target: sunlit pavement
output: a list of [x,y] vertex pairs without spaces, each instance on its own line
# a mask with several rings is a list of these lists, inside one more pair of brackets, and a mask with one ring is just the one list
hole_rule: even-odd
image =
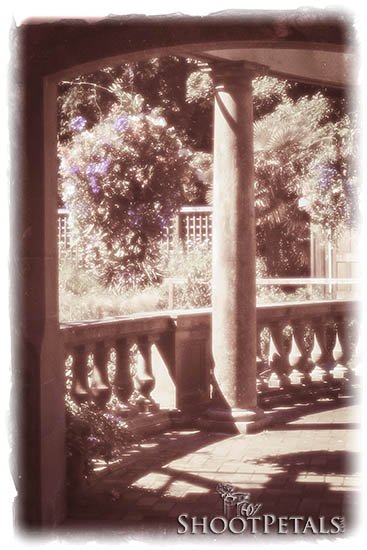
[[230,483],[237,491],[250,493],[252,503],[261,504],[261,514],[274,514],[278,516],[311,516],[317,519],[323,515],[326,521],[335,516],[344,516],[345,534],[352,532],[357,516],[359,477],[358,405],[350,398],[341,398],[335,402],[325,400],[314,404],[308,412],[301,410],[292,421],[272,426],[266,431],[257,434],[232,436],[194,431],[170,431],[146,440],[143,444],[128,449],[123,465],[102,474],[101,478],[89,487],[71,508],[70,517],[61,530],[62,534],[79,532],[85,535],[105,531],[111,535],[123,531],[133,535],[170,533],[177,534],[178,524],[177,519],[180,514],[199,517],[223,515],[223,501],[216,489],[218,483]]

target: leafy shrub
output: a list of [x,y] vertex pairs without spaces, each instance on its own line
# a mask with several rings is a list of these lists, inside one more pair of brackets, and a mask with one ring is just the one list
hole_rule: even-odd
[[136,290],[130,289],[125,292],[118,293],[114,292],[110,289],[103,289],[99,294],[92,290],[88,293],[81,295],[77,295],[65,291],[60,293],[60,298],[59,317],[61,322],[100,319],[111,317],[134,314],[133,313],[154,311],[166,308],[167,301],[167,292],[164,286],[153,286],[140,290]]
[[211,302],[211,247],[207,241],[194,243],[188,242],[185,246],[179,239],[174,239],[171,244],[168,251],[166,247],[162,247],[160,269],[165,276],[167,285],[171,285],[174,293],[174,300],[173,307],[182,309],[206,307],[210,306]]
[[81,267],[77,259],[73,257],[71,253],[60,256],[59,267],[59,291],[63,293],[70,293],[71,295],[80,296],[91,292],[96,293],[103,291],[103,287],[99,283],[97,279],[91,274],[91,272]]
[[77,259],[70,254],[61,257],[59,267],[59,321],[64,322],[99,319],[131,314],[144,311],[154,311],[167,307],[167,291],[165,287],[160,285],[154,285],[138,290],[126,287],[118,289],[105,288],[93,274],[78,263]]
[[68,394],[65,399],[66,405],[66,441],[69,484],[79,485],[89,481],[93,473],[93,464],[96,459],[101,459],[107,462],[120,458],[127,446],[136,440],[135,436],[128,430],[126,422],[119,414],[118,403],[112,401],[102,410],[92,403],[76,404]]
[[300,302],[314,300],[322,300],[324,297],[324,290],[320,287],[313,287],[310,289],[304,286],[292,290],[288,287],[280,285],[265,285],[257,284],[257,303],[260,304],[269,303],[267,304],[285,302]]
[[[63,258],[60,263],[59,283],[60,287],[59,293],[60,303],[59,312],[60,322],[98,319],[173,308],[184,309],[211,307],[211,264],[212,258],[211,249],[207,242],[184,245],[176,239],[167,250],[167,243],[161,244],[158,267],[165,279],[161,285],[148,285],[143,289],[125,288],[118,290],[104,287],[87,271],[79,266],[71,256]],[[320,287],[301,287],[293,290],[277,285],[265,285],[257,284],[257,303],[315,300],[324,298],[324,289]],[[256,274],[258,278],[266,277],[265,261],[258,257],[256,261]],[[173,293],[173,303],[169,302],[170,289]]]
[[190,151],[186,149],[173,126],[168,126],[159,109],[151,110],[145,106],[142,96],[121,92],[118,103],[114,104],[109,114],[91,129],[86,130],[81,116],[75,121],[73,138],[69,144],[59,145],[60,167],[60,190],[64,204],[69,209],[74,241],[78,244],[84,267],[92,272],[104,285],[122,288],[128,286],[142,287],[159,281],[160,273],[156,271],[158,249],[157,245],[174,213],[184,201],[184,188],[192,188],[190,181],[198,179],[190,166]]

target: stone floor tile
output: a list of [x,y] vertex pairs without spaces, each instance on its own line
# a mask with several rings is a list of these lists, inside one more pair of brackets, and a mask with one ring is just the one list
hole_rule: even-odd
[[297,510],[298,513],[311,514],[317,514],[319,510],[320,506],[320,501],[318,498],[304,497],[300,500]]
[[[217,435],[173,431],[162,436],[149,439],[139,448],[134,448],[127,453],[125,466],[109,472],[84,494],[84,504],[76,508],[75,517],[93,520],[101,515],[107,519],[120,519],[125,515],[123,522],[139,525],[144,523],[144,518],[151,518],[154,524],[170,521],[174,524],[179,513],[189,513],[193,515],[217,513],[221,511],[222,500],[215,490],[217,483],[230,483],[238,490],[250,493],[252,502],[261,504],[263,513],[279,513],[319,514],[323,510],[329,517],[340,514],[344,507],[353,505],[358,497],[358,489],[361,483],[358,475],[347,465],[342,464],[343,452],[357,450],[357,440],[351,441],[351,433],[357,433],[355,429],[333,430],[332,423],[345,424],[354,421],[352,406],[332,410],[323,410],[314,414],[305,416],[287,426],[248,436],[238,435],[217,440]],[[115,489],[120,496],[114,501],[110,493]],[[308,429],[302,429],[302,425],[307,425]]]
[[144,515],[143,513],[133,512],[129,512],[131,513],[127,513],[124,517],[124,521],[128,523],[131,522],[138,522],[143,521],[144,517]]
[[145,496],[141,496],[136,502],[136,505],[139,507],[151,507],[151,506],[159,501],[159,496],[153,496],[143,495]]
[[177,518],[180,514],[187,513],[189,512],[187,503],[177,503],[169,510],[167,515],[171,518],[177,519]]
[[152,506],[151,510],[154,512],[159,513],[163,513],[167,512],[167,513],[176,505],[175,501],[171,501],[167,499],[163,500],[162,502],[162,500],[158,501],[154,504]]

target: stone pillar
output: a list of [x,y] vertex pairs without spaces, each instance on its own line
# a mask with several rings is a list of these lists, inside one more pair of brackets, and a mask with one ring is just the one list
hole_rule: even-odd
[[[24,28],[16,51],[10,110],[13,116],[12,179],[14,183],[11,190],[13,211],[12,222],[12,253],[11,257],[12,309],[13,382],[12,395],[16,418],[13,433],[13,448],[17,455],[14,461],[13,473],[18,494],[14,504],[16,523],[24,529],[36,529],[60,523],[66,516],[66,461],[65,438],[65,374],[60,345],[58,314],[57,194],[57,83],[43,77],[43,65],[29,43]],[[23,62],[19,65],[17,59]]]
[[214,160],[213,247],[213,326],[214,394],[215,410],[210,411],[212,416],[246,424],[264,415],[257,407],[256,378],[256,255],[253,168],[253,120],[252,79],[255,73],[253,68],[241,62],[215,63],[213,70],[215,89]]

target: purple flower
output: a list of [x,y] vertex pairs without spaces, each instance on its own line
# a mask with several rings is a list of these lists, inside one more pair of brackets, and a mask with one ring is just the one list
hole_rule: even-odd
[[128,209],[127,214],[128,217],[130,222],[130,226],[134,227],[138,227],[141,224],[142,220],[142,216],[141,209],[135,209],[137,210]]
[[165,229],[168,225],[167,220],[164,216],[160,215],[158,215],[159,224],[161,228],[161,229]]
[[[327,188],[333,180],[337,174],[337,170],[334,167],[330,166],[323,166],[321,169],[321,179],[320,188]],[[324,184],[324,187],[321,187],[322,184]]]
[[100,174],[105,174],[110,164],[110,160],[108,159],[106,159],[104,160],[98,164],[97,165],[96,172]]
[[127,129],[129,125],[128,120],[128,116],[126,115],[120,115],[115,121],[114,125],[115,129],[119,131],[123,131]]
[[110,164],[110,159],[106,159],[98,163],[91,163],[87,165],[86,171],[86,175],[89,176],[91,190],[95,195],[99,192],[101,188],[98,182],[97,176],[101,176],[106,173]]
[[70,121],[69,126],[73,131],[80,131],[84,129],[86,125],[87,122],[85,118],[81,116],[77,116]]
[[88,176],[93,175],[97,175],[97,174],[101,175],[105,174],[108,168],[110,163],[110,159],[106,159],[98,163],[94,163],[88,164],[87,168],[86,169],[86,173]]
[[95,174],[96,167],[96,163],[91,163],[90,165],[89,163],[86,169],[86,173],[88,176],[91,175]]
[[90,179],[90,186],[93,193],[96,194],[100,191],[100,187],[97,181],[97,180],[96,176],[93,175]]
[[72,174],[77,174],[79,170],[78,166],[74,165],[72,165],[70,170]]

